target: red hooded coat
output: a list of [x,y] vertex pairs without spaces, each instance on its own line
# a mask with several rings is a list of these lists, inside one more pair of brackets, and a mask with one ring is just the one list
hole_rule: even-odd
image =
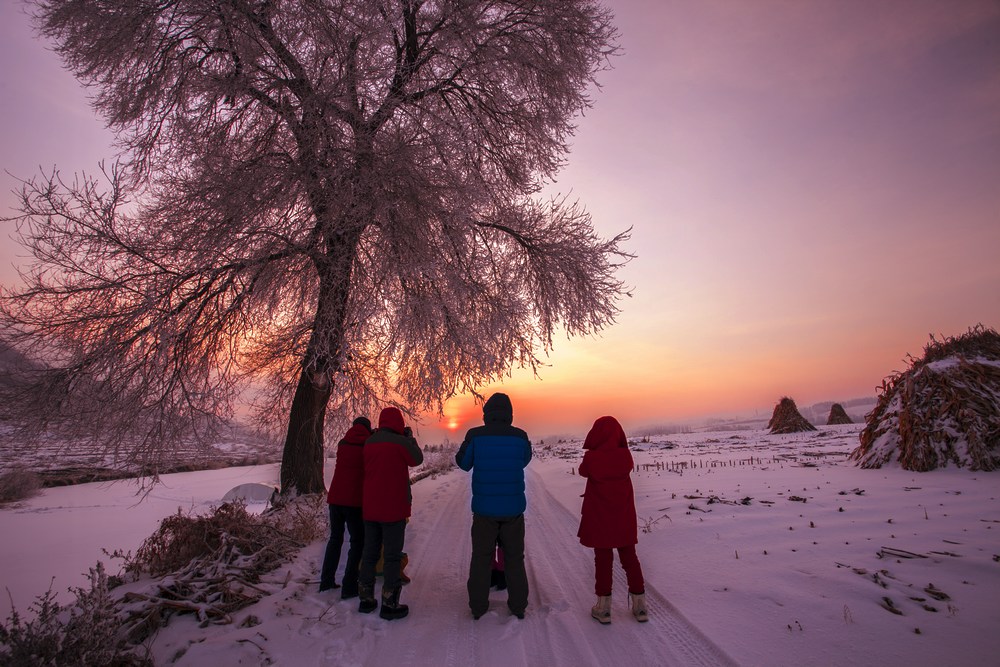
[[630,473],[633,468],[633,461],[623,429],[616,419],[607,416],[597,419],[588,435],[583,446],[586,451],[578,473],[587,479],[582,508],[582,515],[578,536],[583,545],[592,548],[615,548],[634,545],[638,542],[637,519]]
[[365,521],[391,523],[405,519],[411,515],[411,500],[408,468],[420,464],[423,460],[423,455],[415,439],[404,434],[405,426],[401,412],[396,407],[382,409],[376,432],[369,437],[364,446],[364,476],[362,514]]
[[363,454],[363,446],[368,437],[372,436],[372,431],[363,424],[353,424],[338,444],[334,472],[330,485],[327,500],[328,504],[355,507],[362,507],[362,496],[364,469]]

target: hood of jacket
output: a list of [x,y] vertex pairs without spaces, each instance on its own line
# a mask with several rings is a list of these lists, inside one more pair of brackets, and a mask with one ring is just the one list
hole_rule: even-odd
[[345,434],[343,440],[351,444],[362,445],[372,433],[372,431],[369,426],[363,423],[356,423],[351,426]]
[[500,424],[511,425],[513,420],[512,411],[512,405],[508,396],[503,393],[494,393],[486,402],[483,407],[484,419],[484,424]]
[[596,420],[586,437],[583,448],[589,450],[602,448],[623,447],[627,448],[628,445],[626,436],[620,424],[614,417],[609,416],[605,416]]
[[405,425],[404,419],[399,409],[395,407],[386,407],[381,412],[378,421],[378,428],[383,429],[387,429],[401,435],[404,433]]

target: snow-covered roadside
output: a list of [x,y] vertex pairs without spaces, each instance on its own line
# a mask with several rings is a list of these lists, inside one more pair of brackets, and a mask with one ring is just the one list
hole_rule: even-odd
[[[86,584],[88,571],[98,560],[109,561],[103,551],[134,551],[154,532],[163,518],[178,511],[202,513],[219,504],[225,493],[237,485],[252,482],[272,483],[277,479],[278,464],[169,474],[144,498],[140,496],[134,480],[93,483],[43,489],[36,497],[0,509],[0,608],[0,616],[6,620],[11,608],[11,597],[17,610],[25,611],[34,599],[48,588],[50,581],[59,601],[65,604],[73,599],[66,589]],[[107,565],[109,572],[116,573],[120,562]]]
[[[634,475],[639,517],[662,518],[640,539],[639,552],[650,577],[690,621],[743,665],[837,664],[994,665],[1000,644],[995,628],[1000,620],[1000,502],[1000,474],[946,469],[920,475],[896,468],[862,470],[844,460],[857,443],[857,425],[822,428],[818,433],[772,436],[760,432],[734,435],[696,434],[669,437],[676,449],[659,449],[652,443],[634,457],[640,468]],[[642,463],[684,461],[697,448],[701,461],[736,465],[690,468],[681,474],[641,469]],[[939,600],[925,590],[931,584],[951,599]],[[882,607],[886,597],[903,613],[897,615]],[[902,551],[926,557],[904,558],[891,555]],[[760,463],[738,465],[751,457]]]
[[[593,592],[591,555],[575,538],[583,480],[573,473],[581,454],[578,441],[538,447],[528,475],[527,549],[532,590],[527,618],[519,622],[506,612],[503,593],[493,593],[491,612],[475,623],[468,613],[464,583],[469,554],[468,477],[459,471],[421,480],[414,487],[414,515],[406,536],[413,582],[403,590],[413,616],[391,623],[356,613],[356,604],[316,590],[323,542],[309,544],[290,565],[266,578],[273,595],[235,615],[234,625],[199,628],[191,616],[173,618],[153,643],[157,664],[280,664],[361,665],[390,663],[507,665],[656,664],[827,665],[831,664],[992,665],[1000,651],[1000,562],[999,474],[944,470],[919,475],[896,469],[860,470],[844,460],[856,441],[858,425],[822,428],[820,432],[773,437],[759,431],[687,434],[650,439],[633,447],[638,470],[633,474],[641,529],[639,548],[652,608],[652,622],[639,626],[627,614],[624,581],[616,578],[614,622],[605,628],[588,618]],[[0,551],[0,569],[7,585],[16,558],[25,562],[18,571],[43,589],[53,573],[60,591],[99,556],[79,546],[98,540],[99,531],[126,536],[131,515],[147,515],[149,528],[136,518],[133,548],[155,527],[151,499],[166,515],[181,506],[207,507],[233,486],[273,470],[234,469],[168,476],[152,498],[137,506],[128,486],[89,485],[49,490],[19,508],[0,511],[0,531],[20,549]],[[62,532],[61,549],[47,562],[37,534]],[[73,524],[91,526],[87,540],[66,530]],[[887,597],[902,615],[883,608]],[[670,470],[683,461],[689,465],[683,472]]]

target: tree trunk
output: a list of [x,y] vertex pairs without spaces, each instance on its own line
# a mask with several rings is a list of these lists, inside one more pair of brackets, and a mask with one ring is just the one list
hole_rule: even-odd
[[325,412],[332,388],[329,377],[308,369],[303,368],[291,406],[288,429],[282,457],[280,477],[281,493],[288,494],[294,491],[300,494],[323,493],[325,489],[323,474]]
[[280,477],[282,494],[297,493],[301,494],[322,493],[325,489],[323,475],[325,414],[333,389],[333,377],[340,369],[340,356],[343,344],[344,326],[354,252],[357,243],[358,233],[336,246],[341,252],[334,252],[316,263],[319,276],[319,293],[316,316],[312,334],[303,362],[299,380],[291,405],[288,428],[283,452]]

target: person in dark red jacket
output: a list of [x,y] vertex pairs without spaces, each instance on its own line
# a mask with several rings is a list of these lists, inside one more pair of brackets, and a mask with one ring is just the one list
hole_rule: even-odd
[[364,474],[362,512],[364,520],[365,540],[359,579],[360,613],[371,613],[377,606],[374,594],[374,583],[376,566],[381,550],[384,554],[381,617],[390,621],[408,615],[408,606],[398,603],[402,586],[400,574],[406,522],[411,513],[411,498],[408,468],[423,462],[423,455],[409,427],[405,426],[401,412],[395,406],[382,409],[375,433],[364,444]]
[[633,461],[623,429],[615,417],[605,416],[596,420],[584,443],[585,454],[579,470],[580,475],[587,479],[583,500],[581,521],[578,536],[583,545],[594,549],[597,604],[592,609],[592,616],[602,623],[610,623],[612,580],[613,549],[617,549],[621,563],[626,573],[630,603],[634,617],[642,623],[648,620],[644,590],[644,580],[635,547],[638,541],[637,518],[630,474],[633,468]]
[[329,508],[331,532],[327,545],[320,578],[320,591],[338,588],[334,578],[339,565],[344,538],[345,526],[350,536],[350,544],[342,584],[342,599],[349,599],[358,596],[358,579],[361,556],[364,543],[364,526],[361,509],[362,504],[363,462],[363,444],[372,434],[370,421],[364,416],[356,418],[337,446],[336,463],[327,498]]

